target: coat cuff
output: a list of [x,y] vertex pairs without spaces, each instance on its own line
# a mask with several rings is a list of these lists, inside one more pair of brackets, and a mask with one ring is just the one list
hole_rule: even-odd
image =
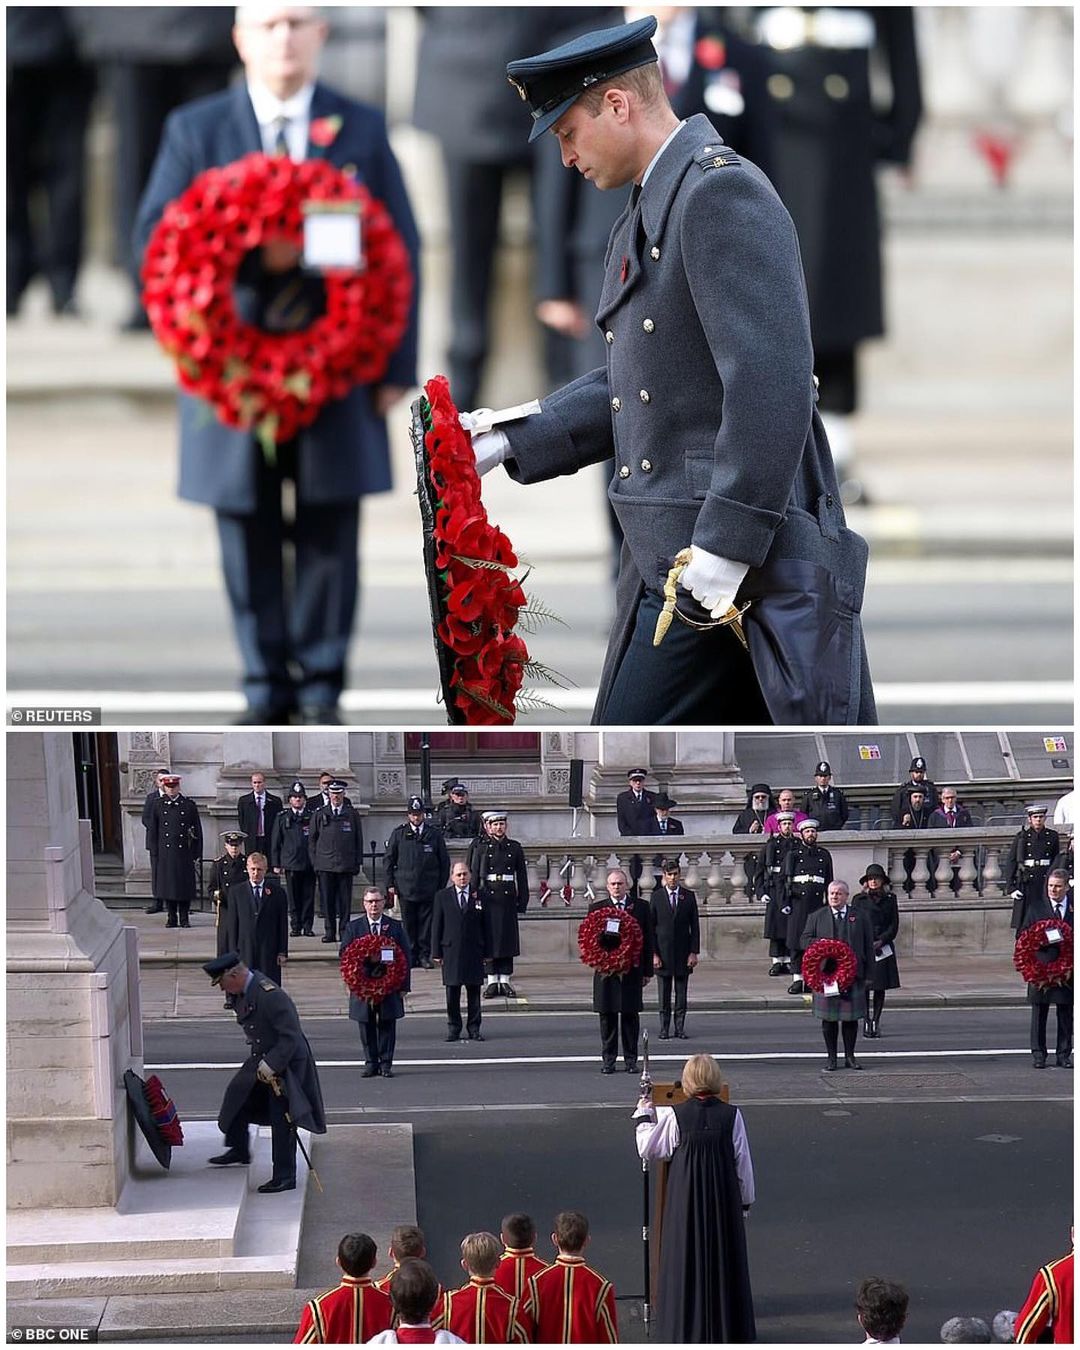
[[781,514],[746,505],[732,499],[710,495],[706,497],[696,522],[692,540],[694,545],[718,556],[754,567],[763,565],[776,533],[784,518]]

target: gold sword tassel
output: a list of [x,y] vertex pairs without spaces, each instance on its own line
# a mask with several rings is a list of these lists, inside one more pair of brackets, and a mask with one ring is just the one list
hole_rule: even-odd
[[[659,647],[670,628],[676,609],[678,582],[692,558],[691,548],[685,548],[676,555],[663,587],[664,603],[661,611],[657,618],[652,646]],[[740,608],[732,604],[722,617],[709,623],[697,623],[679,612],[679,618],[693,628],[704,630],[729,625],[744,649],[749,650],[741,618],[749,608],[749,601]]]

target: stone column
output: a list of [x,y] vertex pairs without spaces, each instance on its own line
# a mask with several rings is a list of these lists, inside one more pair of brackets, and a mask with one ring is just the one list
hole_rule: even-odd
[[[729,732],[679,732],[675,736],[676,744],[674,757],[675,769],[671,777],[670,795],[680,804],[672,813],[685,820],[689,811],[692,819],[694,805],[708,807],[714,812],[739,811],[745,804],[745,783],[736,759],[734,734]],[[731,822],[725,822],[722,828],[729,829]]]
[[129,893],[148,894],[150,887],[150,866],[141,814],[146,794],[154,788],[156,769],[171,767],[169,732],[136,731],[118,734],[118,749],[122,772],[126,769],[121,792],[123,858],[125,878],[125,890]]
[[10,734],[8,738],[7,925],[7,1207],[42,1208],[116,1205],[129,1172],[133,1148],[122,1076],[127,1067],[142,1071],[136,934],[86,890],[93,875],[89,830],[81,831],[76,808],[75,777],[70,735],[56,732]]

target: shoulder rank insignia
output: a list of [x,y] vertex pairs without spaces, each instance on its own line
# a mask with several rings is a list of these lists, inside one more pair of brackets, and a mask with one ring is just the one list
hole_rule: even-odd
[[265,991],[271,991],[279,987],[268,977],[264,977],[260,982],[260,987]]
[[730,167],[740,163],[739,158],[731,148],[721,143],[707,145],[699,150],[694,157],[696,163],[704,171],[716,168]]

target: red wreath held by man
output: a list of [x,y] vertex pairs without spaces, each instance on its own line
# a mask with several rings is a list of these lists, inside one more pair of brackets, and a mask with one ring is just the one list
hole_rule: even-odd
[[856,953],[846,943],[828,937],[814,940],[803,955],[801,969],[803,982],[813,993],[824,994],[826,983],[835,983],[842,994],[855,984],[857,973]]
[[[362,1001],[377,1003],[402,989],[407,981],[409,968],[405,955],[398,943],[389,937],[369,934],[353,940],[341,955],[340,968],[343,980],[353,995]],[[389,962],[384,960],[385,951],[393,952],[393,960]]]
[[[1037,921],[1022,931],[1017,938],[1014,953],[1014,965],[1026,983],[1045,989],[1066,984],[1071,980],[1073,965],[1073,929],[1066,921],[1050,919]],[[1052,930],[1060,934],[1060,942],[1047,942],[1048,935]]]
[[[643,934],[637,919],[631,914],[614,906],[605,906],[591,912],[583,919],[578,932],[579,953],[583,962],[602,975],[625,975],[639,964],[643,943]],[[609,931],[610,924],[618,925]]]

